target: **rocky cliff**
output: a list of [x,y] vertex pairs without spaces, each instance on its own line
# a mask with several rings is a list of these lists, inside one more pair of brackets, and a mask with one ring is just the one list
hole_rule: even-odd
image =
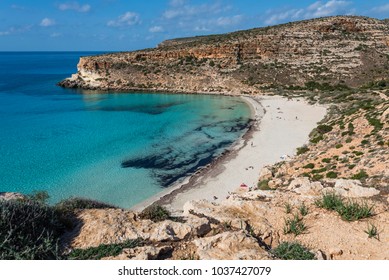
[[235,32],[226,34],[169,40],[161,43],[157,48],[130,52],[115,53],[81,58],[78,65],[78,72],[58,84],[64,87],[105,90],[133,90],[183,92],[189,93],[198,92],[254,93],[270,87],[302,87],[310,81],[340,86],[358,87],[369,82],[386,78],[389,73],[389,22],[363,17],[338,16],[291,23],[270,27]]

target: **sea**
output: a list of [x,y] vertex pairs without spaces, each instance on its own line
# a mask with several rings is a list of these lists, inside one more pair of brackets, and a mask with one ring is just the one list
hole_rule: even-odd
[[47,191],[50,196],[50,203],[55,203],[70,197],[82,197],[100,201],[124,208],[129,208],[182,180],[213,160],[232,145],[247,129],[250,117],[250,107],[238,97],[192,94],[134,93],[100,92],[85,93],[81,90],[65,89],[55,84],[75,72],[80,56],[100,54],[95,52],[0,52],[0,192],[17,192],[28,194],[38,191]]

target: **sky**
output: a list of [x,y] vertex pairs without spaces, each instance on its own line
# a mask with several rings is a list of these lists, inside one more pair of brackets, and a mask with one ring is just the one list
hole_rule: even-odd
[[381,19],[389,18],[389,0],[337,0],[317,1],[301,0],[297,1],[275,0],[271,1],[253,0],[137,0],[81,0],[77,1],[57,0],[0,0],[0,51],[124,51],[155,47],[161,41],[174,38],[223,33],[305,19],[335,15],[362,15]]

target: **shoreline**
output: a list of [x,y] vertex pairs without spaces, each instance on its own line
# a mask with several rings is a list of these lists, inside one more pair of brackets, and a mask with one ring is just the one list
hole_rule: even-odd
[[[283,160],[284,155],[292,157],[295,153],[297,148],[307,143],[309,139],[309,134],[319,121],[323,119],[327,111],[326,107],[322,105],[311,105],[302,98],[289,99],[279,96],[241,96],[244,101],[249,103],[254,116],[254,120],[249,129],[238,141],[235,146],[210,164],[187,178],[182,182],[134,206],[132,210],[139,211],[154,203],[164,206],[174,214],[181,214],[187,201],[204,199],[215,202],[223,200],[233,192],[240,191],[239,185],[243,183],[252,189],[257,186],[260,171],[263,167]],[[263,111],[263,115],[258,119],[260,107]],[[252,145],[247,145],[250,140]]]
[[262,114],[258,111],[258,107],[262,107],[259,101],[252,96],[244,95],[224,94],[224,96],[238,96],[250,107],[250,118],[247,131],[242,134],[234,143],[218,156],[210,163],[200,168],[190,175],[185,177],[164,190],[141,202],[129,208],[132,210],[139,212],[151,205],[156,204],[166,204],[170,201],[178,194],[192,188],[203,177],[209,172],[214,169],[220,164],[228,160],[232,156],[245,146],[250,139],[255,129],[257,129],[261,119],[265,113],[264,107]]

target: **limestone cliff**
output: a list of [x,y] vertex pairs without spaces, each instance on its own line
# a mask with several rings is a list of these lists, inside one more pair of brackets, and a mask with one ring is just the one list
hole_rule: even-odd
[[115,53],[81,58],[78,65],[78,72],[58,84],[65,87],[74,88],[108,90],[135,90],[181,92],[200,92],[253,93],[269,87],[304,86],[306,82],[313,81],[335,85],[357,87],[372,81],[386,78],[389,74],[389,22],[365,17],[338,16],[291,23],[270,27],[253,29],[225,34],[169,40],[161,43],[157,48],[130,52]]

